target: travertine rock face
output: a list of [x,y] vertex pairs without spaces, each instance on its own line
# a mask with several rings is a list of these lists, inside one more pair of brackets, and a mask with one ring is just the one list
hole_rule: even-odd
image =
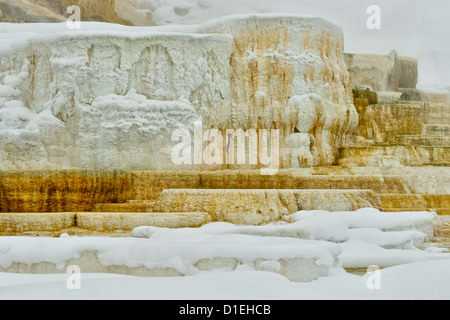
[[398,56],[394,68],[394,75],[392,78],[394,89],[397,84],[397,78],[398,80],[398,88],[416,88],[418,81],[419,76],[418,67],[418,60],[414,58],[410,57],[402,57]]
[[393,137],[401,135],[419,135],[423,133],[427,125],[440,124],[441,128],[450,122],[449,112],[450,106],[446,104],[419,102],[415,102],[382,103],[371,105],[361,105],[360,114],[360,127],[355,131],[366,138],[379,143],[386,142]]
[[397,52],[393,51],[388,56],[369,54],[345,54],[345,60],[351,76],[351,80],[353,88],[369,87],[375,91],[390,91],[395,92],[402,88],[416,88],[418,80],[418,60],[410,57],[406,57],[398,56]]
[[222,221],[247,225],[259,225],[277,221],[290,214],[303,210],[352,211],[363,208],[373,207],[374,200],[372,191],[354,190],[278,190],[274,189],[268,190],[232,190],[228,189],[200,190],[178,189],[180,190],[164,190],[160,198],[152,209],[156,211],[179,212],[204,211],[210,213],[215,221]]
[[[349,78],[343,55],[344,40],[341,29],[323,19],[315,18],[256,16],[244,16],[221,20],[216,23],[205,24],[202,28],[207,32],[215,32],[234,35],[234,43],[231,64],[233,71],[232,83],[233,89],[233,114],[232,123],[233,127],[246,129],[251,128],[280,129],[282,137],[286,138],[295,131],[304,134],[311,134],[315,140],[314,144],[303,149],[304,156],[308,161],[293,160],[287,167],[296,167],[332,164],[336,159],[337,146],[342,145],[348,135],[352,133],[358,121],[356,111],[352,103]],[[292,146],[292,154],[305,145],[299,142],[300,147]],[[292,144],[289,137],[284,146]],[[307,151],[310,146],[311,152]]]
[[130,231],[140,226],[151,226],[169,228],[192,228],[201,226],[212,221],[211,215],[204,212],[182,212],[178,213],[174,212],[157,213],[153,212],[139,213],[126,213],[116,212],[106,213],[85,212],[76,214],[77,227],[83,229],[92,230],[98,232],[107,232]]
[[155,169],[171,165],[170,152],[175,143],[170,142],[173,130],[183,128],[192,132],[194,120],[202,120],[205,128],[212,127],[224,129],[231,115],[231,70],[228,63],[231,53],[231,39],[225,36],[213,35],[186,35],[155,34],[136,38],[125,36],[62,37],[54,41],[36,42],[13,54],[0,56],[0,129],[6,129],[0,133],[0,143],[4,152],[0,156],[1,169],[83,168],[100,169],[118,168]]
[[374,172],[372,176],[363,172],[354,173],[345,168],[341,173],[342,168],[336,167],[316,167],[308,169],[303,169],[299,171],[281,171],[275,176],[264,176],[257,170],[250,171],[246,170],[238,171],[232,170],[209,172],[181,171],[132,172],[133,179],[132,198],[139,200],[158,200],[163,191],[167,189],[280,189],[318,189],[322,190],[339,189],[368,189],[378,193],[408,193],[415,192],[401,176],[394,173],[385,174],[378,171]]
[[192,133],[194,121],[202,121],[204,130],[212,128],[217,129],[225,136],[225,129],[281,129],[280,143],[285,150],[283,164],[287,168],[329,165],[337,162],[338,148],[346,142],[358,123],[358,117],[351,94],[349,76],[344,60],[342,29],[322,19],[296,16],[272,16],[257,15],[221,19],[190,29],[198,34],[152,33],[129,33],[106,34],[86,33],[60,34],[53,37],[40,37],[0,55],[0,145],[4,151],[0,156],[1,169],[70,169],[74,168],[151,170],[160,169],[212,169],[208,167],[175,166],[170,154],[175,144],[171,139],[172,132],[177,129],[184,129]]
[[50,233],[60,233],[60,230],[73,227],[75,226],[76,214],[72,212],[41,213],[43,212],[36,213],[25,212],[21,213],[0,213],[0,232],[4,235],[11,235],[24,234],[33,232]]
[[[360,116],[360,124],[355,133],[358,137],[354,138],[353,146],[347,146],[341,149],[339,164],[348,167],[398,167],[439,166],[448,167],[450,160],[449,154],[450,138],[447,131],[450,121],[449,114],[450,108],[449,104],[421,102],[398,102],[373,104],[369,105],[367,99],[357,98],[355,102]],[[447,189],[448,180],[444,184],[439,183],[439,187],[443,190]],[[403,89],[403,95],[415,89]]]

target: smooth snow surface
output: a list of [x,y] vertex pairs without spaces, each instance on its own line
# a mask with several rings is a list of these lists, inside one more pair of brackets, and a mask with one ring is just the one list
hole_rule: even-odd
[[31,275],[0,273],[0,299],[50,299],[54,300],[65,299],[117,299],[184,300],[344,300],[348,299],[357,300],[404,300],[408,299],[419,300],[448,300],[450,296],[450,278],[447,273],[450,268],[450,260],[428,261],[403,265],[381,270],[380,279],[380,289],[370,290],[367,285],[370,275],[358,276],[346,273],[336,268],[329,276],[310,283],[294,283],[281,276],[271,272],[247,271],[208,273],[188,277],[166,278],[146,278],[101,274],[81,274],[80,290],[69,290],[66,285],[69,275]]
[[[133,230],[132,237],[118,238],[96,237],[76,237],[63,234],[58,238],[0,237],[0,268],[7,272],[18,270],[29,273],[38,271],[64,273],[68,265],[79,262],[90,271],[81,274],[81,289],[70,291],[66,286],[67,274],[32,275],[0,273],[0,299],[7,299],[86,299],[316,299],[449,299],[450,295],[448,271],[450,266],[450,254],[443,249],[424,242],[432,235],[422,232],[440,224],[440,218],[433,213],[413,212],[386,215],[374,209],[364,209],[354,212],[301,211],[292,215],[292,224],[283,221],[262,226],[243,226],[226,223],[212,223],[199,228],[170,229],[142,226]],[[373,264],[381,268],[381,290],[369,290],[367,284],[373,273],[361,277],[346,272],[344,268],[361,270],[361,274]],[[110,275],[105,272],[117,273],[130,272],[129,268],[159,268],[159,278]],[[86,259],[86,252],[95,253],[95,261]],[[115,270],[94,274],[92,270]],[[117,269],[107,269],[109,265]]]

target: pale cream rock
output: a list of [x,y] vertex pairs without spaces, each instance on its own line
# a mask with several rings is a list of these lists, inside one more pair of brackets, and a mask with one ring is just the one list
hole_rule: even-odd
[[444,167],[372,167],[352,167],[347,169],[352,174],[360,176],[362,178],[372,176],[379,176],[387,182],[387,179],[394,177],[400,177],[404,184],[404,190],[396,189],[398,190],[391,189],[390,191],[378,189],[377,192],[383,194],[387,193],[394,194],[417,194],[450,195],[450,179],[448,173],[448,168]]
[[55,0],[42,0],[38,1],[22,0],[16,0],[12,1],[8,0],[0,0],[0,7],[3,7],[4,12],[0,11],[0,22],[18,23],[35,22],[51,23],[58,22],[63,22],[67,20],[66,14],[66,5],[62,4],[61,1]]
[[0,213],[0,232],[4,235],[12,235],[36,231],[43,232],[49,232],[61,230],[67,228],[74,227],[76,213]]
[[234,36],[234,44],[231,64],[233,71],[232,83],[233,91],[233,127],[246,129],[251,128],[280,129],[283,138],[297,130],[301,133],[312,133],[317,142],[317,150],[314,154],[314,165],[330,165],[336,160],[337,152],[336,146],[342,145],[355,128],[358,122],[357,112],[352,103],[350,79],[344,60],[343,46],[344,42],[343,34],[340,28],[324,19],[284,15],[279,16],[269,15],[243,15],[223,18],[200,26],[201,30],[208,33],[230,34]]
[[114,4],[114,9],[118,16],[123,19],[130,22],[133,26],[151,26],[156,24],[153,18],[153,13],[154,9],[151,1],[147,1],[131,0],[116,0]]
[[288,215],[303,210],[353,211],[362,208],[373,207],[377,200],[372,191],[368,190],[278,190],[271,189],[267,190],[251,190],[213,189],[207,190],[195,189],[169,189],[163,191],[152,209],[157,212],[207,212],[212,215],[214,221],[230,222],[235,224],[256,225],[277,221]]
[[374,91],[391,91],[395,92],[402,88],[406,88],[415,89],[418,82],[418,60],[411,57],[398,56],[398,53],[394,50],[389,55],[361,54],[345,54],[345,60],[351,76],[352,88],[357,89],[364,87],[369,87]]
[[130,231],[135,228],[141,226],[149,226],[171,228],[199,227],[212,221],[211,217],[208,213],[196,212],[190,212],[176,213],[172,212],[160,213],[154,212],[128,213],[114,212],[110,213],[106,212],[85,212],[85,213],[76,213],[77,221],[77,227],[90,230],[94,230],[98,232]]
[[391,55],[386,56],[370,54],[346,54],[345,57],[346,63],[351,76],[351,82],[354,89],[362,86],[367,86],[376,91],[390,91],[390,73],[394,67],[396,54],[391,52]]
[[346,167],[361,167],[384,166],[402,166],[413,167],[450,162],[450,147],[439,147],[415,145],[408,146],[406,145],[389,145],[385,146],[374,146],[346,147],[341,149],[341,157],[339,161],[339,164]]
[[[337,166],[321,167],[303,168],[292,170],[280,170],[276,176],[263,176],[259,170],[225,170],[209,172],[199,171],[136,171],[132,173],[132,199],[157,201],[165,189],[269,189],[299,189],[299,191],[306,189],[318,189],[322,190],[341,189],[349,190],[360,189],[369,189],[377,193],[411,193],[415,192],[403,178],[403,174],[410,175],[409,171],[398,171],[398,174],[389,170],[390,168],[371,167],[365,168],[345,168]],[[442,173],[434,173],[430,170],[428,175],[440,177]]]
[[423,132],[421,132],[425,135],[440,136],[446,136],[446,137],[450,136],[450,123],[448,124],[427,124],[423,126]]
[[314,163],[314,159],[312,153],[314,147],[315,141],[314,137],[310,134],[300,133],[295,133],[290,135],[285,139],[283,148],[281,150],[282,164],[284,168],[300,168],[311,167]]

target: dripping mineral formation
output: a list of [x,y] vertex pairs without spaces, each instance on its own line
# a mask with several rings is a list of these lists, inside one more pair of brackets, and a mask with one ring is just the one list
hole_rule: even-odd
[[349,74],[345,62],[343,33],[339,27],[321,18],[290,16],[261,16],[257,15],[226,18],[192,28],[196,33],[156,33],[123,31],[107,34],[99,32],[90,34],[61,32],[50,37],[38,36],[17,46],[4,49],[0,62],[1,146],[4,151],[0,157],[1,169],[116,169],[149,170],[177,169],[170,157],[172,147],[171,134],[177,127],[192,131],[194,121],[202,121],[204,128],[221,130],[225,134],[225,129],[280,129],[284,167],[332,165],[338,161],[338,149],[346,143],[358,124],[358,113],[354,107]]
[[[128,234],[134,228],[142,225],[173,228],[197,227],[213,222],[259,225],[272,222],[292,223],[292,214],[301,210],[351,211],[369,207],[375,212],[432,211],[444,216],[450,212],[449,154],[450,100],[448,96],[417,90],[419,60],[400,56],[394,51],[388,55],[361,55],[345,53],[343,32],[340,27],[321,18],[285,15],[247,15],[226,17],[199,25],[137,28],[106,24],[84,24],[80,31],[68,32],[64,24],[0,25],[0,151],[0,234],[60,235],[62,231],[72,234]],[[181,165],[173,161],[172,152],[179,141],[172,141],[172,132],[179,130],[195,135],[194,123],[201,123],[204,130],[217,130],[228,141],[227,130],[255,131],[260,130],[279,130],[280,171],[274,176],[261,176],[262,161],[249,162],[249,138],[243,154],[235,154],[235,159],[245,156],[243,163],[227,164],[226,158],[220,165],[198,162],[193,158]],[[221,143],[226,156],[228,143]]]

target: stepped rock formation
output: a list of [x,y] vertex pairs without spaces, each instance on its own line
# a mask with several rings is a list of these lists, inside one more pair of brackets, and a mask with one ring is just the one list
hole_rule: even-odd
[[[400,57],[394,52],[388,56],[344,54],[344,35],[339,27],[320,18],[294,16],[249,15],[228,17],[196,26],[168,29],[129,28],[114,26],[118,30],[70,32],[38,35],[0,49],[0,149],[0,234],[58,235],[62,232],[85,235],[107,234],[126,235],[135,227],[143,224],[171,228],[198,227],[212,221],[257,225],[273,222],[287,223],[286,216],[300,210],[350,211],[370,207],[390,212],[405,211],[432,211],[442,215],[450,213],[449,149],[450,107],[446,97],[416,90],[418,61],[413,58]],[[192,134],[197,121],[202,121],[203,130],[216,129],[226,139],[227,129],[258,130],[280,130],[280,155],[282,167],[276,175],[261,175],[261,164],[216,165],[198,164],[175,165],[172,159],[173,148],[179,141],[172,141],[172,132],[181,129]],[[105,12],[122,2],[109,1]],[[94,9],[97,2],[78,2]],[[223,144],[224,155],[229,144]]]

